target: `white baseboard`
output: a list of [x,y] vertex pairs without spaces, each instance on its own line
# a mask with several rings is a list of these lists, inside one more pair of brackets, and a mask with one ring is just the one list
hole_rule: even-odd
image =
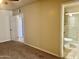
[[[57,57],[61,57],[60,58],[62,57],[58,55],[46,50],[38,47],[34,46],[30,44],[24,43],[25,42],[16,41],[22,43],[29,46],[34,48],[45,52],[49,54],[53,55]],[[17,40],[12,40],[15,41]]]
[[11,41],[12,40],[7,40],[3,41],[0,41],[0,43],[3,43]]
[[41,48],[34,46],[30,44],[24,43],[24,44],[32,47],[45,52],[49,54],[53,55],[57,57],[61,57],[60,56],[51,52]]

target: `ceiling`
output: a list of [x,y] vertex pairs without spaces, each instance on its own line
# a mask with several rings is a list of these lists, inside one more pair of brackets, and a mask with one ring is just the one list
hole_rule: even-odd
[[[38,0],[19,0],[18,2],[14,2],[6,0],[3,0],[3,2],[4,3],[0,4],[0,9],[5,9],[10,10],[18,8],[26,4],[28,4],[36,1]],[[73,0],[63,0],[64,2],[71,1],[75,1]]]
[[9,10],[18,8],[26,4],[28,4],[36,1],[38,0],[19,0],[18,2],[14,2],[6,0],[3,0],[3,2],[4,3],[0,4],[0,9],[9,9]]

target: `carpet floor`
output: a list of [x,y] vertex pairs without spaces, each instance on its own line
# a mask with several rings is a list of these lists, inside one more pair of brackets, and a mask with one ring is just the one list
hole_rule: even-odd
[[13,41],[7,41],[9,42],[0,43],[0,59],[61,59],[57,57],[44,52],[29,46],[19,42]]

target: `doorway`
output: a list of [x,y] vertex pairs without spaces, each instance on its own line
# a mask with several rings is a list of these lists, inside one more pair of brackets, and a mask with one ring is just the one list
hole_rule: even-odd
[[66,59],[79,59],[79,55],[78,57],[79,53],[78,51],[79,47],[79,2],[71,2],[73,3],[64,4],[62,8],[63,12],[62,10],[62,47],[61,51],[62,49],[61,53],[62,51],[62,56]]
[[18,37],[18,41],[24,42],[24,28],[23,24],[24,26],[23,21],[23,14],[18,14],[17,16],[16,14],[17,21],[16,19],[17,23],[17,31]]
[[22,13],[18,13],[18,14],[13,15],[11,21],[11,30],[12,28],[11,32],[11,36],[12,40],[23,42],[24,42],[24,21],[23,14]]

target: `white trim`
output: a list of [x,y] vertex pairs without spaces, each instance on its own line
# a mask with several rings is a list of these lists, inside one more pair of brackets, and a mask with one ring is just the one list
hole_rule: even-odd
[[62,11],[61,16],[61,20],[62,18],[61,23],[61,46],[60,50],[61,48],[61,52],[60,56],[63,57],[64,57],[64,53],[63,49],[64,41],[63,42],[64,36],[64,28],[63,30],[64,26],[64,6],[62,4],[62,8],[61,13]]
[[52,55],[59,57],[60,57],[60,56],[51,52],[41,48],[34,46],[30,44],[24,43],[24,44],[32,47],[45,52]]
[[9,40],[1,41],[0,42],[1,43],[3,43],[9,41],[10,39]]
[[22,43],[29,46],[34,48],[45,52],[49,54],[53,55],[57,57],[61,57],[60,56],[51,52],[41,48],[34,46],[30,44],[19,41],[15,40],[12,41],[14,41]]

